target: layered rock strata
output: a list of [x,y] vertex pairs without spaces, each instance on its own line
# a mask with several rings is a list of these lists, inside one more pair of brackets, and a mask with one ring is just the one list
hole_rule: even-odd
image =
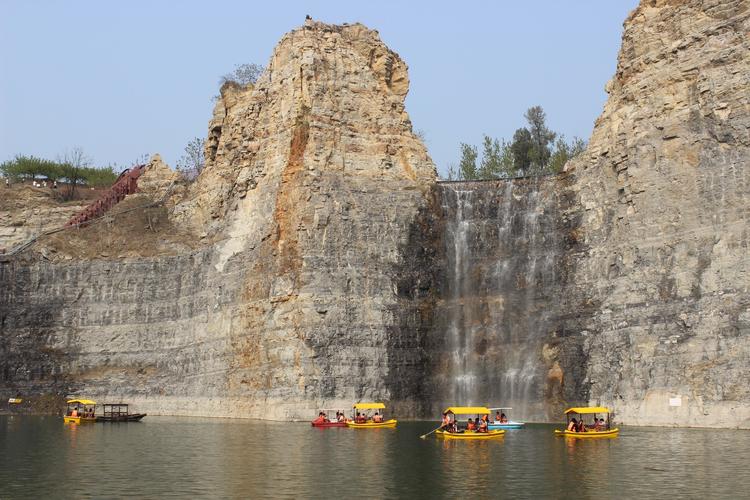
[[[748,158],[750,115],[748,97],[750,9],[744,1],[643,1],[626,22],[616,75],[608,85],[609,99],[585,153],[569,164],[565,173],[551,178],[436,185],[434,168],[403,107],[409,83],[404,62],[362,25],[333,26],[312,22],[282,38],[265,73],[253,87],[224,86],[209,127],[206,169],[192,186],[181,186],[160,210],[168,220],[148,227],[157,237],[127,246],[145,219],[125,221],[116,235],[91,227],[69,240],[129,249],[118,258],[96,246],[94,257],[58,243],[56,253],[76,261],[0,262],[0,388],[9,395],[53,392],[130,400],[151,413],[307,419],[317,407],[343,407],[359,399],[382,399],[403,416],[428,416],[447,403],[512,403],[527,418],[554,420],[566,404],[601,404],[613,407],[618,421],[635,424],[750,427],[749,363],[750,303],[748,292]],[[156,177],[151,195],[165,188]]]
[[250,89],[224,89],[210,128],[205,171],[172,212],[172,221],[213,243],[198,252],[167,257],[129,260],[98,260],[69,266],[9,264],[2,269],[2,294],[3,364],[5,387],[34,392],[46,385],[96,398],[114,397],[132,400],[146,412],[279,418],[305,418],[320,406],[345,406],[358,399],[392,399],[388,371],[410,358],[386,336],[397,300],[391,286],[399,263],[399,251],[435,177],[435,170],[404,109],[408,80],[406,64],[380,41],[377,33],[359,25],[334,26],[310,22],[281,39],[262,78]]
[[593,133],[586,154],[572,165],[587,251],[578,257],[571,293],[580,298],[576,310],[589,311],[573,329],[586,336],[587,374],[590,401],[615,406],[620,420],[636,424],[727,426],[750,426],[750,393],[746,381],[750,376],[750,270],[748,266],[750,178],[750,102],[748,98],[750,67],[750,5],[745,1],[692,0],[683,2],[645,1],[627,18],[616,74],[608,85],[609,99]]

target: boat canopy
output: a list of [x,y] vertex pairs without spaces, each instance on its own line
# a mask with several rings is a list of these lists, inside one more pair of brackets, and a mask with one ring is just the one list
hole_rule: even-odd
[[605,407],[574,407],[566,410],[565,414],[575,413],[582,414],[595,414],[602,413],[609,414],[610,410]]
[[66,401],[69,404],[75,404],[90,405],[94,405],[98,404],[94,401],[85,399],[74,399]]
[[477,414],[487,414],[491,413],[490,409],[483,407],[460,407],[450,407],[445,410],[445,413],[452,413],[456,415]]
[[512,410],[512,407],[490,407],[492,408],[487,408],[490,410]]
[[353,405],[354,410],[355,409],[365,410],[374,409],[385,409],[385,405],[382,403],[357,403]]

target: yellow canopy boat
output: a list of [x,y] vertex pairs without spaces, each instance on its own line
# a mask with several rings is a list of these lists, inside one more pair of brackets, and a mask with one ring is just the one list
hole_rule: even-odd
[[[574,407],[566,410],[565,413],[567,422],[566,429],[554,431],[556,436],[561,436],[579,439],[604,438],[613,438],[618,436],[619,432],[619,428],[611,428],[610,410],[605,407]],[[590,425],[583,423],[583,415],[593,415],[594,423]],[[576,414],[579,415],[580,422],[576,422],[577,425],[570,425],[576,418],[571,416]],[[597,419],[597,414],[606,414],[607,418],[606,424],[603,419]],[[582,424],[584,427],[577,427]]]
[[[353,405],[353,419],[347,422],[347,426],[351,428],[394,428],[397,424],[397,419],[384,420],[382,416],[385,405],[382,403],[357,403]],[[381,410],[376,412],[371,418],[366,412],[368,410]]]
[[[451,431],[449,430],[439,429],[434,432],[438,437],[455,440],[483,440],[494,439],[503,437],[506,431],[501,429],[490,430],[483,432],[472,430]],[[489,415],[492,411],[485,407],[448,407],[444,413],[454,413],[454,423],[456,415]]]
[[83,399],[72,399],[67,401],[67,409],[63,418],[65,423],[73,423],[77,424],[91,422],[95,422],[96,420],[95,414],[96,402],[91,400]]

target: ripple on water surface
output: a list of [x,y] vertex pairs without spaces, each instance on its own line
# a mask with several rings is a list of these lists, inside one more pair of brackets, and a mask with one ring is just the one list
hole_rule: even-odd
[[531,425],[520,431],[510,431],[500,440],[469,442],[444,441],[431,436],[422,441],[418,436],[434,428],[432,422],[403,422],[395,429],[316,429],[304,424],[215,419],[148,417],[141,423],[65,426],[58,417],[0,417],[0,498],[85,497],[107,498],[138,497],[291,498],[441,498],[445,497],[576,498],[742,498],[750,488],[750,431],[624,427],[619,439],[579,441],[553,437],[551,425]]

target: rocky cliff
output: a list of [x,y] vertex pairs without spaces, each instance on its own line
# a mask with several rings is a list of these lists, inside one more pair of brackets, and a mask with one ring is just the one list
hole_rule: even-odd
[[584,335],[590,400],[614,406],[623,422],[646,424],[677,424],[750,427],[750,393],[745,382],[750,377],[750,310],[748,248],[750,129],[750,102],[748,98],[750,67],[750,5],[747,1],[691,0],[687,1],[645,1],[627,18],[616,74],[606,87],[610,97],[593,133],[586,154],[569,169],[574,176],[586,250],[578,255],[571,293],[580,300],[575,309],[583,312],[572,328]]
[[392,399],[389,373],[410,362],[410,353],[387,337],[397,301],[392,285],[399,262],[399,250],[435,179],[435,169],[422,143],[415,137],[403,105],[409,84],[405,63],[381,42],[377,33],[360,25],[334,26],[308,21],[305,26],[286,35],[276,47],[266,72],[252,89],[224,89],[210,126],[206,168],[192,188],[180,198],[171,200],[171,222],[206,243],[200,250],[157,258],[145,245],[139,258],[85,261],[70,265],[9,263],[0,269],[4,387],[36,393],[46,388],[93,397],[127,399],[152,412],[304,419],[320,406],[345,408],[355,399]]
[[[611,405],[625,423],[750,427],[749,363],[750,297],[748,293],[748,159],[750,112],[748,97],[750,7],[745,1],[645,1],[626,19],[616,74],[606,87],[610,96],[585,152],[554,177],[470,183],[435,183],[435,167],[412,129],[403,105],[408,86],[407,65],[370,30],[360,25],[333,26],[311,21],[282,38],[265,73],[253,87],[224,86],[209,126],[205,169],[196,182],[172,191],[165,205],[37,244],[55,256],[0,262],[0,387],[3,394],[72,394],[128,400],[153,413],[307,419],[317,407],[344,407],[359,399],[384,399],[403,416],[426,416],[448,403],[512,404],[523,418],[554,420],[567,403]],[[147,173],[141,198],[160,197],[170,174],[156,161]]]

